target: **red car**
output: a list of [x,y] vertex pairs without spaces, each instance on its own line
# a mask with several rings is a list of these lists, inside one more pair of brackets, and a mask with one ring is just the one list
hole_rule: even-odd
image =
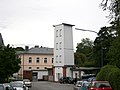
[[112,90],[112,89],[108,81],[93,81],[90,86],[88,90]]

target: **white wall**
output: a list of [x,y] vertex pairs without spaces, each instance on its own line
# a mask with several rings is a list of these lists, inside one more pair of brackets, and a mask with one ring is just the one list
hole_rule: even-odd
[[64,28],[64,60],[65,58],[64,63],[66,65],[74,65],[74,56],[73,43],[73,39],[72,26],[69,26],[65,25]]
[[66,70],[66,76],[68,77],[72,77],[72,71],[69,69],[72,67],[67,67]]
[[[63,69],[62,67],[66,65],[74,65],[74,57],[73,42],[73,38],[72,25],[66,24],[62,24],[64,23],[57,25],[55,25],[54,34],[54,61],[55,71],[54,80],[57,81],[58,81],[59,77],[63,76]],[[67,67],[66,72],[66,76],[70,76],[70,78],[72,74],[70,68],[71,67]],[[62,42],[61,46],[61,50],[60,47],[60,42]],[[60,61],[60,56],[62,56],[61,59]]]
[[44,74],[45,75],[48,75],[48,71],[38,71],[38,79],[43,79]]
[[60,77],[63,77],[63,68],[61,67],[55,67],[55,78],[54,76],[55,81],[58,81]]

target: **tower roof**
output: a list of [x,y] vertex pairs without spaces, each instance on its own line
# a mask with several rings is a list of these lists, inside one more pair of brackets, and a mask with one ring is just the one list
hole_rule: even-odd
[[53,25],[53,27],[61,25],[73,26],[76,26],[74,25],[65,23],[61,23],[63,24]]

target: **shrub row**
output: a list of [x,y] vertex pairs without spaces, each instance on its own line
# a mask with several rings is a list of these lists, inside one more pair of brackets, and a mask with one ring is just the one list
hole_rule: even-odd
[[106,80],[110,82],[111,86],[113,89],[114,90],[120,90],[120,69],[118,67],[111,65],[105,65],[107,66],[102,67],[99,73],[97,74],[96,79],[97,80]]

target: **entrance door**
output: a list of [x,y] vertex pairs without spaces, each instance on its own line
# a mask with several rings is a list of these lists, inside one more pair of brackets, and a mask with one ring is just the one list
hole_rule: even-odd
[[32,75],[32,79],[33,81],[37,81],[38,79],[37,80],[38,74],[37,72],[33,72]]

